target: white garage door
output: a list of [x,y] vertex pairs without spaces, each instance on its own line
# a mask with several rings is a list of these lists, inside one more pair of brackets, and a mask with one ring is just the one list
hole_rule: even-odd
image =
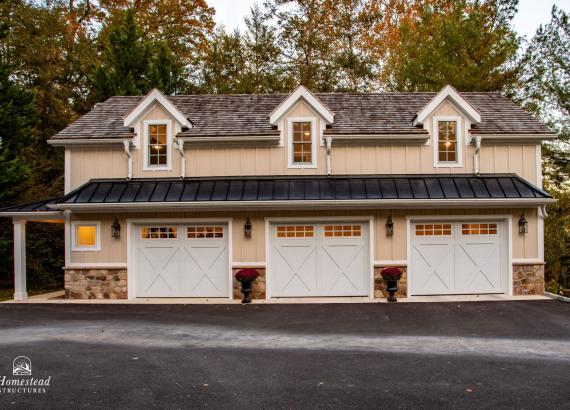
[[367,223],[359,222],[341,223],[314,224],[308,223],[278,223],[271,225],[269,242],[270,252],[270,288],[272,297],[348,296],[368,296],[371,271],[369,240],[369,228]]
[[161,224],[143,225],[135,226],[134,244],[136,297],[228,297],[229,281],[228,234],[226,224],[193,225],[165,223]]
[[507,260],[506,231],[504,223],[497,221],[468,221],[466,222],[420,222],[411,224],[411,260],[410,281],[411,295],[459,294],[504,293],[505,288]]

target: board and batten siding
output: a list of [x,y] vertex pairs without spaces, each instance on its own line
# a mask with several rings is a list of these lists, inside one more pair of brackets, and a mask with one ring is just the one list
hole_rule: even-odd
[[[189,144],[185,145],[186,177],[273,175],[326,175],[326,150],[318,141],[317,152],[317,169],[288,168],[288,125],[286,119],[293,117],[301,118],[317,117],[316,129],[321,130],[320,118],[306,103],[300,102],[287,113],[283,122],[283,146],[267,147],[233,147],[223,144],[219,147],[193,147]],[[473,172],[474,145],[465,145],[465,130],[463,126],[463,167],[447,168],[434,168],[434,145],[431,140],[426,144],[338,146],[332,145],[332,162],[333,174],[452,174]],[[107,149],[95,148],[70,148],[70,188],[74,189],[93,178],[123,178],[127,176],[127,165],[122,146]],[[532,183],[537,184],[537,144],[489,145],[483,140],[480,155],[480,173],[515,173]],[[133,165],[133,178],[178,177],[180,173],[180,155],[171,145],[172,170],[167,171],[152,171],[144,170],[143,136],[141,132],[132,151]],[[173,121],[161,107],[156,106],[134,127],[139,132],[145,120],[166,120],[172,122],[171,131],[173,137],[174,130]],[[433,114],[437,116],[462,116],[449,102],[444,102]],[[433,120],[429,119],[424,126],[432,133]]]
[[[452,221],[454,216],[477,215],[512,215],[513,259],[537,259],[537,209],[524,209],[529,225],[529,233],[525,235],[518,234],[518,220],[521,214],[522,209],[465,209],[443,210],[387,210],[305,211],[231,212],[144,213],[122,214],[72,214],[72,221],[101,221],[101,250],[92,252],[71,252],[71,263],[127,263],[127,219],[189,219],[194,218],[207,219],[232,218],[232,244],[233,262],[265,262],[265,217],[324,217],[333,216],[342,222],[342,216],[354,216],[373,217],[374,260],[405,260],[407,256],[407,216],[425,216],[442,215],[449,216]],[[117,217],[122,227],[120,239],[112,239],[111,234],[111,223]],[[385,225],[389,214],[394,220],[394,233],[392,237],[387,237]],[[247,216],[252,222],[252,237],[247,239],[244,235],[244,226]]]

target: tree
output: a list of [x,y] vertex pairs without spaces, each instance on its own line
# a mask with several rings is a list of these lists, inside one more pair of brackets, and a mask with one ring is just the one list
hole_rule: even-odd
[[570,288],[570,109],[570,15],[553,6],[551,23],[539,28],[526,51],[524,59],[524,71],[521,79],[522,91],[516,95],[524,107],[538,116],[557,133],[559,140],[553,143],[542,145],[544,182],[545,186],[559,202],[548,206],[548,216],[545,223],[545,244],[546,278]]
[[135,13],[132,8],[125,11],[117,11],[108,26],[103,29],[103,33],[100,35],[102,44],[101,63],[95,67],[92,79],[93,95],[95,101],[102,101],[113,95],[136,95],[145,94],[149,89],[149,83],[147,75],[151,57],[149,44],[143,38],[135,20]]
[[285,67],[289,74],[297,84],[302,84],[315,91],[333,91],[338,83],[338,77],[332,62],[333,47],[327,34],[326,26],[329,22],[324,5],[325,0],[268,0],[265,4],[268,10],[268,16],[276,21],[278,32],[278,44],[282,51]]
[[244,92],[259,93],[279,92],[286,91],[293,87],[291,79],[288,78],[282,64],[281,51],[277,44],[277,40],[273,27],[268,24],[267,17],[257,4],[250,9],[250,16],[245,18],[246,30],[243,36],[243,46],[246,58],[244,78],[245,88]]
[[206,0],[100,0],[98,4],[97,15],[98,22],[105,24],[119,12],[133,9],[143,40],[155,45],[161,42],[175,55],[179,57],[184,67],[198,66],[208,47],[209,37],[212,33],[214,28],[214,23],[213,19],[214,9],[208,6]]
[[188,87],[188,82],[187,78],[188,74],[183,65],[176,55],[169,50],[167,45],[161,42],[156,45],[153,50],[153,56],[149,67],[148,78],[150,88],[157,88],[167,95],[179,94],[185,91]]
[[238,29],[229,35],[223,27],[219,27],[213,35],[203,63],[202,76],[202,83],[203,91],[209,93],[243,93],[247,87],[245,80],[244,73],[246,69],[246,61],[244,45]]
[[421,2],[416,12],[402,22],[398,28],[399,41],[388,53],[382,76],[389,89],[397,91],[437,91],[447,84],[452,84],[461,91],[497,91],[507,89],[516,81],[519,73],[517,54],[520,42],[511,26],[518,0],[431,0]]
[[[33,94],[14,82],[11,78],[13,69],[6,63],[7,57],[1,48],[0,51],[0,165],[0,206],[10,204],[22,189],[22,183],[30,176],[31,166],[28,162],[25,152],[31,143],[35,141],[35,127],[37,123],[37,116],[34,105]],[[5,38],[7,29],[6,25],[0,25],[0,39]]]

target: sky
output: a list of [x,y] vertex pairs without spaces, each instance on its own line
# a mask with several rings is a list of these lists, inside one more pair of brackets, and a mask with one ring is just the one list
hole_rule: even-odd
[[[519,0],[518,13],[514,20],[514,26],[519,35],[524,36],[530,41],[540,24],[545,24],[549,22],[552,6],[555,5],[567,11],[570,11],[570,0]],[[244,17],[248,15],[250,6],[257,2],[254,0],[208,0],[208,4],[216,9],[215,22],[224,24],[228,30],[232,30],[237,27],[243,30],[245,26],[243,21]]]

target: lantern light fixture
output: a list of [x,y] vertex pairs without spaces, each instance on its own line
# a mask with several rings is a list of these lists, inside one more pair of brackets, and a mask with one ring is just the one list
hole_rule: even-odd
[[386,224],[386,235],[390,237],[393,236],[394,230],[394,224],[391,215],[389,215]]
[[121,227],[119,222],[117,218],[115,218],[113,222],[111,227],[112,231],[112,238],[115,239],[120,239],[120,233]]
[[249,217],[247,217],[244,226],[244,234],[246,238],[250,238],[252,233],[252,224]]
[[527,234],[528,232],[528,222],[526,218],[525,219],[524,210],[518,222],[519,229],[519,233],[522,234]]

